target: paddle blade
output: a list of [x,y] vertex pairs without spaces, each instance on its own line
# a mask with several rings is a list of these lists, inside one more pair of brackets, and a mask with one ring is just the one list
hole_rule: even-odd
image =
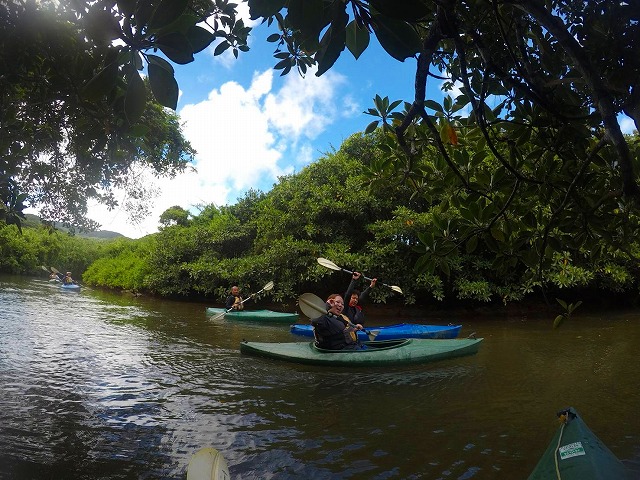
[[330,260],[320,257],[318,259],[317,257],[317,262],[321,265],[327,268],[338,271],[342,269]]
[[306,293],[301,295],[298,299],[298,304],[304,315],[310,318],[315,318],[325,314],[327,311],[326,303],[319,297],[311,293]]
[[39,266],[46,272],[49,273],[49,269],[48,269],[44,266],[43,265]]
[[57,274],[60,274],[60,271],[56,269],[56,268],[52,266],[51,268],[50,266],[51,271]]
[[274,286],[274,282],[272,281],[270,281],[264,286],[262,290],[264,291],[268,291],[272,290]]
[[374,341],[377,336],[379,335],[380,331],[378,330],[374,330],[372,331],[366,331],[366,333],[370,341]]
[[400,287],[393,285],[389,287],[394,291],[398,293],[403,294],[403,292]]
[[223,318],[227,312],[226,310],[224,311],[223,311],[210,318],[211,321],[214,321]]

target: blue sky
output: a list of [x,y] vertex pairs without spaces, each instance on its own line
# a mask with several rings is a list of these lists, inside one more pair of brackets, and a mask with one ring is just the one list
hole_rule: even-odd
[[[196,213],[198,205],[214,204],[219,205],[232,204],[251,187],[268,192],[277,181],[278,176],[296,172],[334,148],[355,132],[363,131],[373,118],[361,112],[373,106],[374,95],[388,96],[392,100],[412,100],[415,69],[415,59],[398,62],[385,53],[373,36],[369,47],[357,61],[346,48],[330,71],[318,78],[310,71],[303,79],[294,71],[283,77],[273,69],[275,44],[266,42],[267,36],[275,31],[257,23],[251,35],[249,52],[241,52],[236,60],[229,50],[216,58],[212,53],[215,45],[196,55],[196,61],[187,65],[175,65],[175,74],[181,91],[177,111],[184,125],[183,132],[196,150],[195,172],[190,171],[172,180],[154,179],[145,172],[140,173],[146,186],[153,184],[157,194],[149,212],[141,222],[132,224],[125,210],[117,209],[110,212],[98,205],[91,205],[89,216],[99,222],[104,230],[116,231],[134,239],[157,231],[159,216],[169,207],[177,205]],[[440,97],[439,84],[434,81],[430,88],[435,99]],[[121,194],[120,200],[123,204],[128,200]]]
[[[361,112],[373,106],[374,95],[411,101],[414,94],[415,59],[398,62],[383,51],[373,35],[369,47],[357,61],[346,48],[331,70],[318,78],[310,71],[303,79],[294,71],[283,77],[273,69],[275,44],[266,42],[267,36],[276,30],[256,23],[250,37],[250,52],[241,52],[236,60],[229,49],[222,55],[213,57],[214,45],[196,55],[195,61],[187,65],[175,65],[175,74],[181,91],[177,111],[183,123],[183,132],[197,152],[194,168],[172,180],[154,178],[147,172],[140,172],[140,179],[148,188],[152,184],[156,194],[149,211],[135,224],[123,209],[108,211],[98,204],[90,207],[89,216],[100,223],[103,230],[115,231],[132,238],[138,238],[157,231],[159,216],[169,207],[178,205],[197,214],[199,205],[213,204],[218,205],[232,204],[250,188],[268,191],[277,181],[278,176],[296,172],[334,148],[355,132],[363,131],[373,118]],[[427,97],[441,100],[440,81],[429,79]],[[248,24],[248,9],[243,8],[242,14]],[[127,198],[120,194],[121,204],[127,203]],[[631,125],[624,131],[631,133]]]

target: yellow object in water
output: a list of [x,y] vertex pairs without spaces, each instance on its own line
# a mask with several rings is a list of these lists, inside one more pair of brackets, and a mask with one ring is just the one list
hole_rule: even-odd
[[219,451],[211,447],[207,447],[201,449],[193,455],[189,463],[187,471],[187,480],[230,480],[231,478],[225,458]]

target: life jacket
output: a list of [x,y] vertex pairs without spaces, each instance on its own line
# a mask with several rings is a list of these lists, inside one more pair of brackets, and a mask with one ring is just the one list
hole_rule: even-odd
[[240,296],[236,296],[238,297],[235,297],[234,306],[236,310],[243,310],[244,306],[244,303],[242,303],[242,299]]
[[312,323],[316,346],[320,348],[335,350],[340,350],[350,345],[357,344],[357,335],[352,327],[350,326],[348,318],[344,315],[338,316],[328,312],[327,314],[311,321]]

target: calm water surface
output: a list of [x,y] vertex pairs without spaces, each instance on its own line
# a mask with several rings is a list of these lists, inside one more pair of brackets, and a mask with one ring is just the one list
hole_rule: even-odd
[[288,326],[206,320],[204,304],[133,298],[86,289],[78,293],[61,291],[43,279],[0,276],[0,479],[185,479],[189,457],[201,447],[212,446],[223,452],[234,479],[519,479],[527,477],[556,431],[555,411],[573,405],[591,428],[640,479],[640,375],[637,356],[640,339],[640,311],[605,316],[588,314],[587,307],[558,331],[551,330],[551,319],[462,320],[462,337],[474,331],[486,339],[476,356],[407,368],[339,369],[298,365],[241,355],[238,348],[242,339],[257,341],[303,341],[289,333]]

